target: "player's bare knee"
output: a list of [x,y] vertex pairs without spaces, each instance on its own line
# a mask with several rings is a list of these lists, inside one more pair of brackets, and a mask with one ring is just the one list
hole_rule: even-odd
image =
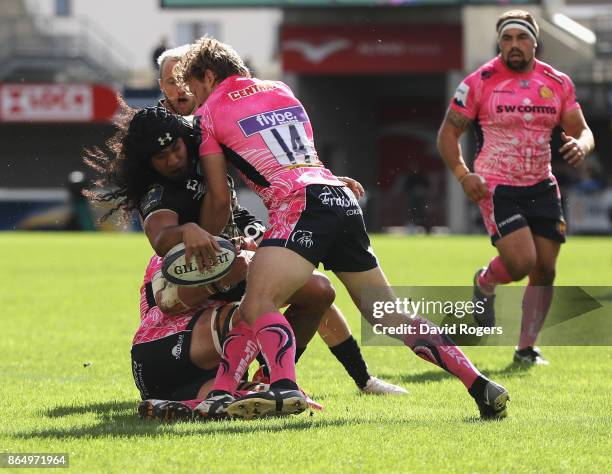
[[321,306],[326,308],[332,305],[335,300],[336,294],[335,289],[329,278],[323,275],[315,274],[311,280],[311,284],[316,295],[317,301]]
[[508,272],[512,278],[513,281],[519,281],[526,277],[530,272],[531,268],[528,264],[518,263],[520,264],[513,265],[508,267]]
[[534,268],[530,274],[530,284],[537,286],[551,286],[554,282],[556,275],[556,270],[554,266],[551,266],[538,264]]
[[514,259],[510,262],[506,263],[506,267],[510,275],[514,281],[518,281],[529,275],[535,266],[536,262],[535,257],[523,256],[523,257]]
[[263,314],[272,310],[272,308],[277,308],[281,305],[275,305],[273,297],[269,294],[263,293],[259,294],[253,293],[249,294],[248,291],[240,305],[240,310],[243,318],[247,323],[251,324],[259,317]]

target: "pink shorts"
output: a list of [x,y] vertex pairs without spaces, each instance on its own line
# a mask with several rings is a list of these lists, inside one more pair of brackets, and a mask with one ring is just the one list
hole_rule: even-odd
[[264,235],[263,240],[287,240],[293,231],[303,212],[306,207],[306,188],[303,188],[290,194],[286,200],[280,203],[276,207],[269,209],[269,220],[268,229]]

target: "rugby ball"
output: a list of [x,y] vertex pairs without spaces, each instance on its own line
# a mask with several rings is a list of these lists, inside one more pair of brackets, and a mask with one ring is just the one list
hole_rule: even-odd
[[182,286],[191,286],[202,285],[219,280],[229,272],[235,261],[237,253],[235,247],[232,242],[220,237],[215,237],[222,250],[216,254],[215,259],[209,258],[209,266],[201,272],[199,272],[195,257],[191,257],[191,262],[186,262],[185,255],[185,247],[183,241],[171,248],[163,258],[162,273],[169,282]]

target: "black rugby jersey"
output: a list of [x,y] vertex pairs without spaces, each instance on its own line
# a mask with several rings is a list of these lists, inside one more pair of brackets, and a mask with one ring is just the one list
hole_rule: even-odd
[[[156,211],[161,210],[170,210],[175,212],[178,216],[179,225],[191,222],[198,222],[201,205],[206,192],[206,188],[200,166],[199,160],[192,160],[191,171],[184,179],[177,181],[166,179],[160,177],[159,181],[151,186],[141,201],[138,210],[143,220]],[[231,210],[230,221],[221,234],[229,238],[244,236],[256,239],[262,236],[265,231],[265,227],[261,221],[254,216],[246,209],[238,204],[232,178],[228,174],[228,185],[230,189],[231,201]]]
[[[194,160],[191,172],[185,179],[178,181],[163,179],[151,186],[141,201],[138,209],[143,221],[146,217],[159,210],[172,210],[178,214],[179,224],[190,222],[198,222],[200,209],[206,190],[199,164],[199,160]],[[232,178],[228,174],[228,184],[231,196],[231,210],[230,221],[222,233],[224,237],[231,238],[241,236],[257,239],[263,235],[266,229],[262,222],[238,204]],[[227,292],[214,294],[209,297],[211,299],[231,302],[240,300],[244,294],[247,282],[242,281]],[[147,285],[147,296],[150,306],[156,306],[150,281]]]

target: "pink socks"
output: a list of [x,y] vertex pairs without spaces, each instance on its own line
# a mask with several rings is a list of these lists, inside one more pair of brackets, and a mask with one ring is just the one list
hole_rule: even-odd
[[506,268],[500,256],[497,256],[492,259],[484,272],[482,272],[478,278],[478,284],[481,289],[488,293],[493,293],[496,285],[509,283],[513,281]]
[[404,340],[405,345],[411,348],[416,355],[438,366],[459,378],[465,386],[469,389],[480,374],[467,357],[446,335],[434,334],[427,334],[423,332],[420,325],[434,327],[436,326],[425,319],[416,316],[412,321],[411,325],[416,328],[415,334],[406,336]]
[[265,359],[270,372],[270,383],[273,384],[282,379],[287,379],[295,383],[296,379],[295,370],[295,338],[291,327],[285,318],[281,313],[267,313],[257,319],[252,328],[258,343],[260,349]]
[[228,334],[223,344],[221,359],[215,380],[212,390],[222,390],[230,393],[234,393],[242,376],[256,356],[259,351],[253,332],[247,323],[240,320]]
[[518,348],[519,350],[530,346],[533,347],[538,335],[541,330],[552,301],[553,291],[553,286],[533,286],[530,284],[526,287],[523,299],[523,311],[521,327],[521,331]]

